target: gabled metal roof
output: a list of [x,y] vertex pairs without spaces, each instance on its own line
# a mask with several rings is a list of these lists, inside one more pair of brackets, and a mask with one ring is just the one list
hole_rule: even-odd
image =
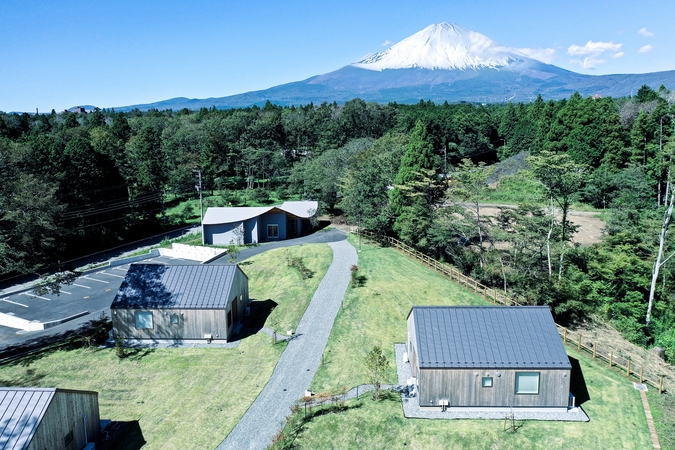
[[110,309],[167,309],[171,308],[194,309],[225,309],[230,298],[232,285],[237,271],[244,272],[236,265],[178,265],[132,264],[127,272],[126,276],[112,304]]
[[505,306],[483,307],[470,307],[413,307],[410,314],[413,314],[417,344],[419,368],[479,368],[572,369],[549,308],[545,306],[529,306],[509,307]]
[[287,201],[280,205],[265,207],[209,207],[206,212],[203,219],[203,224],[208,225],[240,222],[260,216],[275,209],[291,214],[299,218],[307,219],[311,217],[315,214],[318,207],[318,202],[314,201]]
[[27,449],[44,415],[56,392],[55,388],[6,388],[0,388],[0,448],[10,450]]

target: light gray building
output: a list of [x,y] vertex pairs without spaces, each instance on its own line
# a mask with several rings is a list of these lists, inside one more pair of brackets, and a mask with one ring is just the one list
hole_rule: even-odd
[[132,264],[111,306],[111,315],[115,337],[141,342],[228,341],[250,304],[247,277],[238,265],[182,265]]
[[78,450],[85,448],[86,444],[96,442],[100,435],[100,422],[97,392],[47,388],[20,388],[0,387],[0,449],[33,450],[55,449]]
[[419,306],[411,309],[407,322],[408,333],[407,352],[422,408],[448,408],[453,410],[492,409],[518,409],[556,411],[566,411],[570,400],[570,386],[571,366],[548,306],[433,307]]
[[310,218],[314,216],[318,207],[318,201],[289,201],[277,206],[263,207],[211,207],[207,209],[203,219],[203,229],[204,243],[216,245],[245,244],[282,240],[301,236],[311,230]]

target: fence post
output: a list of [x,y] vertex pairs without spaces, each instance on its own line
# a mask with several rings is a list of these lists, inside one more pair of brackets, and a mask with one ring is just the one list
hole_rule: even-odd
[[611,369],[613,362],[612,364],[613,357],[613,353],[614,352],[610,351],[609,360],[609,366]]
[[631,363],[630,359],[628,359],[627,366],[627,377],[630,377],[630,371]]
[[597,342],[598,341],[594,342],[593,347],[593,359],[596,359],[597,349]]
[[579,334],[578,339],[578,343],[577,348],[579,352],[581,349],[581,336],[582,338],[581,334]]
[[640,384],[644,383],[643,382],[643,366],[641,366],[640,369]]
[[567,329],[565,326],[563,333],[563,343],[566,344],[567,342]]
[[662,394],[663,392],[663,375],[660,376],[659,387],[659,393]]

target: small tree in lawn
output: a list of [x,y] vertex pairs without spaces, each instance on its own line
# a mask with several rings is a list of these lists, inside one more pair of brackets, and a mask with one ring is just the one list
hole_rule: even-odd
[[381,380],[389,365],[389,362],[384,354],[382,349],[379,345],[375,345],[365,358],[365,366],[367,373],[369,382],[375,386],[374,400],[379,401],[380,397],[380,392]]

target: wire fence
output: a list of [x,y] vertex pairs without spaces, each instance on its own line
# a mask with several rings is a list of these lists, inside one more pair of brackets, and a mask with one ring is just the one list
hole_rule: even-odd
[[[380,236],[365,230],[361,230],[361,235],[365,238],[391,247],[412,259],[416,260],[438,272],[495,305],[512,306],[521,306],[527,303],[519,300],[497,289],[491,288],[464,274],[456,268],[448,264],[436,260],[390,236]],[[563,343],[575,348],[580,352],[584,352],[600,363],[604,363],[610,368],[623,374],[633,381],[651,386],[661,393],[666,391],[664,384],[664,375],[651,374],[644,370],[644,366],[632,363],[630,359],[619,355],[615,349],[599,347],[595,342],[584,342],[582,333],[574,332],[560,325],[556,324]]]

